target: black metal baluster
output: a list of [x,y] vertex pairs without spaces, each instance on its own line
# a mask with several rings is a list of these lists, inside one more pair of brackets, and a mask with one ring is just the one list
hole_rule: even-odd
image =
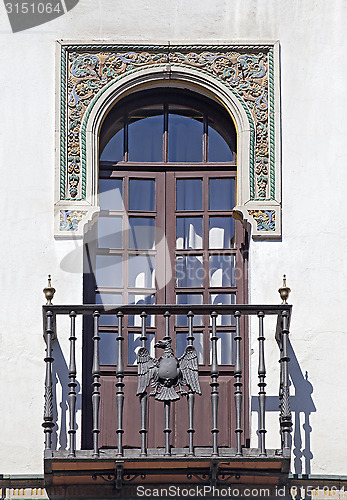
[[53,324],[53,315],[52,311],[47,311],[46,316],[46,334],[45,338],[46,342],[46,355],[44,359],[46,364],[45,385],[44,412],[44,421],[42,425],[44,427],[45,439],[45,450],[52,450],[52,431],[54,426],[53,417],[53,396],[52,373],[52,366],[54,359],[52,356],[52,346]]
[[93,457],[99,457],[98,438],[100,432],[99,427],[99,418],[100,396],[100,374],[99,351],[99,343],[100,339],[99,332],[99,319],[100,315],[99,311],[94,311],[93,315],[94,319],[93,351],[93,355],[92,376],[93,380],[92,385],[93,390],[92,395],[93,426],[92,432],[93,434]]
[[259,335],[258,339],[259,343],[259,354],[258,375],[259,381],[258,385],[259,389],[258,397],[259,405],[259,428],[258,430],[260,438],[260,456],[266,456],[265,439],[266,428],[265,427],[265,414],[266,392],[265,388],[266,386],[265,380],[266,374],[265,362],[264,347],[264,343],[265,339],[264,334],[264,326],[263,322],[264,318],[264,312],[258,312],[259,324]]
[[211,313],[212,323],[212,331],[211,342],[212,352],[211,375],[211,380],[210,384],[211,388],[212,421],[212,428],[213,448],[212,457],[218,457],[218,435],[219,431],[218,426],[218,410],[219,394],[218,389],[219,385],[218,380],[219,372],[217,356],[217,341],[218,339],[216,329],[216,319],[218,315],[215,311]]
[[[188,430],[189,440],[189,452],[188,456],[195,456],[194,450],[193,439],[195,431],[194,428],[194,411],[195,395],[191,389],[189,388],[187,399],[188,403],[188,410],[189,426]],[[187,315],[188,321],[189,333],[187,339],[188,346],[193,346],[194,342],[193,321],[194,315],[192,311],[189,311]]]
[[70,317],[70,339],[69,337],[70,345],[69,374],[69,381],[68,385],[69,389],[68,399],[69,411],[69,457],[74,457],[76,448],[76,434],[75,423],[76,401],[76,385],[77,387],[76,379],[77,371],[76,367],[75,344],[76,340],[75,331],[75,326],[76,312],[72,310],[69,315]]
[[[140,431],[141,439],[141,456],[146,456],[147,454],[146,442],[147,434],[147,418],[148,398],[146,390],[140,396],[141,421],[141,427]],[[146,323],[147,315],[144,311],[141,314],[142,329],[140,341],[141,341],[141,347],[144,348],[146,347],[147,336],[146,335]]]
[[288,356],[288,342],[289,328],[288,311],[282,311],[282,330],[281,334],[282,340],[282,355],[281,359],[282,371],[282,395],[280,409],[281,407],[281,416],[280,423],[283,437],[282,442],[282,452],[283,456],[290,457],[290,437],[292,426],[290,403],[289,384],[289,377],[288,364],[290,360]]
[[236,456],[242,456],[241,442],[242,426],[242,375],[241,352],[241,342],[242,338],[241,336],[240,321],[241,313],[237,310],[234,315],[236,319],[236,327],[235,342],[236,348],[235,371],[234,375],[235,377],[235,381],[234,385],[235,389],[235,394],[234,396],[235,400],[236,422],[236,427],[235,431],[237,440],[237,445]]
[[117,435],[118,447],[117,452],[119,456],[123,456],[123,442],[122,444],[124,430],[123,427],[123,419],[124,397],[124,390],[123,392],[124,384],[123,380],[124,378],[123,345],[124,338],[123,335],[123,318],[124,314],[121,312],[117,312],[118,322],[118,334],[117,338],[118,346],[118,351],[117,368],[116,372],[117,380],[116,384],[117,390],[116,396],[117,416]]
[[[165,426],[164,430],[165,438],[165,456],[170,456],[171,454],[170,443],[170,436],[171,432],[170,423],[170,412],[171,402],[169,401],[164,401],[165,417]],[[169,326],[170,314],[167,310],[164,314],[165,322],[165,336],[163,340],[169,340],[171,339]]]

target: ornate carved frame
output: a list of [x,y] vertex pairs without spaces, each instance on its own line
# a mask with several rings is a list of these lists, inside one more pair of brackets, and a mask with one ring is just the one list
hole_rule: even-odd
[[98,136],[101,124],[108,110],[126,95],[150,86],[170,86],[187,88],[208,96],[225,106],[235,123],[238,133],[238,196],[234,215],[251,224],[253,238],[279,238],[281,234],[280,106],[279,89],[279,43],[260,43],[217,45],[120,45],[97,43],[93,44],[58,42],[59,66],[59,84],[57,122],[57,178],[55,212],[55,236],[60,237],[83,237],[83,226],[99,211],[97,187],[98,171]]

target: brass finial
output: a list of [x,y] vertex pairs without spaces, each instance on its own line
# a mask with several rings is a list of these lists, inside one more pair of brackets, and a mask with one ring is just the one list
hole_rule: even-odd
[[50,305],[53,303],[51,302],[54,296],[55,292],[56,291],[54,287],[51,286],[51,275],[48,275],[48,286],[43,289],[43,293],[45,294],[46,301],[47,299],[46,305]]
[[282,300],[282,304],[287,304],[287,300],[291,291],[291,289],[287,286],[286,281],[286,275],[283,275],[283,283],[282,287],[279,288],[278,291]]

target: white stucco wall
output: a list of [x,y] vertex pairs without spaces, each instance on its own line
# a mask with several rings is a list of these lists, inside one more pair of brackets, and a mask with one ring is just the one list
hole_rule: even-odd
[[[295,465],[298,473],[347,475],[347,465],[345,448],[347,401],[345,397],[347,373],[345,355],[347,351],[345,299],[346,271],[345,175],[347,124],[345,119],[347,100],[345,89],[347,73],[345,66],[347,4],[342,0],[317,0],[308,2],[276,0],[211,1],[206,0],[141,2],[130,0],[126,2],[81,0],[75,8],[61,18],[27,31],[13,34],[3,7],[0,16],[1,72],[0,96],[1,122],[1,226],[2,244],[0,248],[1,275],[0,290],[2,310],[0,354],[0,375],[3,394],[0,400],[0,473],[17,474],[38,474],[42,472],[43,433],[41,427],[43,407],[44,353],[41,316],[42,292],[48,272],[53,275],[53,284],[57,290],[54,303],[81,303],[82,278],[80,274],[67,273],[60,269],[60,260],[75,246],[74,242],[53,240],[55,88],[55,39],[108,40],[123,43],[198,42],[280,40],[281,47],[283,239],[277,242],[252,242],[250,254],[250,301],[254,303],[279,303],[278,290],[284,272],[292,291],[290,302],[294,305],[291,327],[291,340],[298,364],[304,379],[307,371],[306,395],[303,402],[310,427],[310,451],[304,451],[307,460],[298,456]],[[300,429],[296,429],[296,444],[302,438],[301,449],[305,448],[304,414],[300,414]],[[269,445],[274,442],[277,431],[277,415],[269,419],[276,427],[269,435]],[[275,351],[269,339],[267,350],[268,361]],[[256,372],[253,378],[252,396],[257,394]],[[277,394],[277,386],[269,386],[269,395]],[[61,342],[64,352],[68,343]],[[292,395],[300,389],[292,387]]]

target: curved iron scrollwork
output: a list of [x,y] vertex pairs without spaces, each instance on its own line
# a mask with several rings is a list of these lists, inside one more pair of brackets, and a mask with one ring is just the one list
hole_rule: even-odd
[[231,472],[224,472],[218,471],[218,466],[213,465],[209,473],[202,473],[194,472],[190,471],[187,475],[187,480],[191,480],[195,478],[204,483],[209,484],[213,484],[215,485],[219,483],[225,483],[233,478],[239,480],[241,476],[239,473]]
[[130,483],[136,479],[140,477],[142,480],[146,479],[146,474],[142,473],[124,473],[122,465],[117,465],[115,471],[116,472],[109,472],[104,471],[96,472],[92,475],[92,479],[96,480],[99,478],[109,484],[112,484],[115,489],[121,490],[125,484]]

